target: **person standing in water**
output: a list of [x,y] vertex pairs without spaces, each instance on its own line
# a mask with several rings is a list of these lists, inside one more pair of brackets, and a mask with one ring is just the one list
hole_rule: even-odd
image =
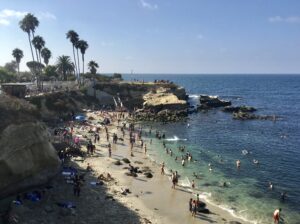
[[239,161],[238,159],[236,162],[237,169],[240,169],[241,163],[240,159]]
[[273,214],[274,223],[277,224],[279,223],[280,217],[281,208],[279,208],[275,210]]
[[195,189],[195,184],[194,180],[192,180],[192,184],[191,185],[192,189]]

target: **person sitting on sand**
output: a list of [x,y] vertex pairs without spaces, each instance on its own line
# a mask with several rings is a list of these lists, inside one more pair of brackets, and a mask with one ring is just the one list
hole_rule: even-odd
[[103,173],[99,175],[97,179],[100,180],[107,181],[111,181],[115,179],[110,175],[112,174],[108,173],[105,175]]
[[88,162],[86,170],[88,171],[92,171],[93,170],[90,164]]

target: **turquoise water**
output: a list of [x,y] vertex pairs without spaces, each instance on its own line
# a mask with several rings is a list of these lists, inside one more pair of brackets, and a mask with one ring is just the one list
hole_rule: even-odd
[[[212,202],[218,204],[238,216],[257,223],[272,223],[272,212],[278,207],[283,208],[284,223],[300,223],[300,154],[299,147],[300,125],[300,76],[286,75],[264,75],[260,76],[226,75],[203,75],[199,76],[193,75],[135,75],[134,78],[149,80],[160,79],[168,79],[185,87],[190,96],[202,94],[216,95],[232,101],[234,105],[247,105],[256,107],[259,114],[274,114],[281,117],[278,121],[243,121],[233,120],[230,114],[224,113],[219,110],[212,110],[206,113],[199,113],[190,115],[188,121],[184,122],[165,124],[150,124],[156,129],[165,132],[167,137],[172,139],[176,136],[181,139],[187,139],[187,141],[166,141],[167,147],[172,149],[174,156],[170,157],[163,149],[161,140],[154,141],[151,153],[153,158],[159,162],[165,161],[168,168],[179,171],[182,176],[183,184],[187,184],[193,179],[203,196]],[[179,145],[184,145],[197,161],[188,164],[183,168],[180,161],[175,162],[175,156],[181,157],[182,153],[177,150]],[[280,200],[280,194],[283,190],[287,192],[287,197],[284,202]],[[237,159],[241,160],[241,169],[237,171],[235,163]],[[267,187],[270,180],[275,187],[272,191]],[[200,175],[201,179],[193,178],[193,171]],[[259,167],[253,163],[253,158],[260,161]],[[221,182],[228,182],[228,187],[220,187]],[[249,155],[243,155],[242,150],[249,150]],[[208,163],[212,165],[212,172],[209,171]],[[127,75],[127,80],[134,77]]]

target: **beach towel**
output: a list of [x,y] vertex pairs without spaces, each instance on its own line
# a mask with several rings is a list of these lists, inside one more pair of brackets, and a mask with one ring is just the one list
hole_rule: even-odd
[[73,204],[75,203],[69,202],[65,202],[59,203],[61,202],[57,203],[56,203],[59,207],[68,208],[75,208],[77,207]]

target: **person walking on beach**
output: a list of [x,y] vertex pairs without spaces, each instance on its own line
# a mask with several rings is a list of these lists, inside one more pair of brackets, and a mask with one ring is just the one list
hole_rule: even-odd
[[172,184],[172,188],[175,189],[176,181],[176,175],[174,171],[171,176]]
[[274,223],[277,224],[279,223],[280,217],[281,208],[279,208],[275,210],[273,214]]
[[189,203],[189,210],[192,215],[193,209],[192,211],[193,205],[193,200],[194,199],[190,198]]
[[145,143],[144,148],[144,152],[146,156],[147,153],[147,147]]
[[111,148],[111,144],[109,142],[108,147],[109,157],[111,157],[112,153]]
[[161,175],[164,175],[165,173],[164,169],[165,167],[165,163],[163,162],[161,166]]
[[197,212],[197,204],[195,200],[193,200],[192,207],[192,216],[195,217]]

